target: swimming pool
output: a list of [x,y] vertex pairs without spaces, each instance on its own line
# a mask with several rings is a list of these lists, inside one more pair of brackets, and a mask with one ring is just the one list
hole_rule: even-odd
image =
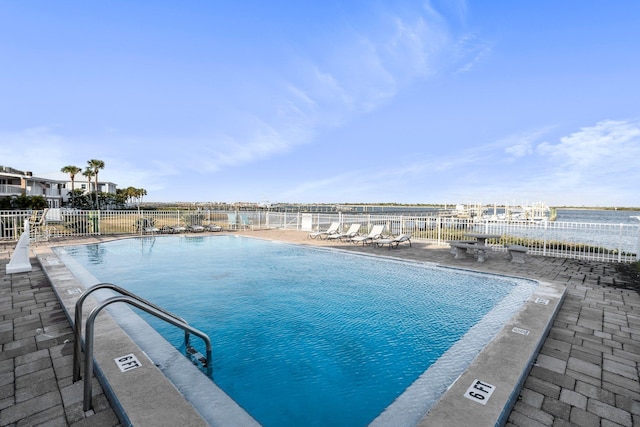
[[[339,251],[307,248],[233,236],[191,237],[169,237],[130,239],[96,245],[66,247],[62,251],[76,259],[98,280],[116,283],[186,318],[190,324],[209,333],[214,345],[214,381],[263,425],[366,425],[426,375],[437,398],[528,297],[536,286],[536,282],[468,272],[349,254]],[[166,337],[177,346],[181,346],[181,332],[170,329]],[[444,372],[434,373],[427,368],[436,360],[447,367]],[[422,415],[433,403],[425,400]]]

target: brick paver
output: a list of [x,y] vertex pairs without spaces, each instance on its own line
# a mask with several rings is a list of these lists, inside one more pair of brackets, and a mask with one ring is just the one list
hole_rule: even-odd
[[[530,393],[546,390],[541,409],[553,417],[554,425],[565,425],[565,421],[581,426],[599,426],[612,425],[631,426],[640,421],[638,398],[640,389],[637,342],[632,337],[639,337],[640,330],[637,318],[640,313],[640,298],[637,292],[605,286],[599,283],[614,283],[599,275],[585,274],[583,283],[567,283],[568,294],[534,367],[509,418],[508,425],[524,427],[537,418],[530,415]],[[551,374],[543,375],[537,367],[561,373],[565,384],[559,384]],[[603,274],[612,274],[612,268],[606,266],[599,266]],[[583,274],[584,268],[579,268],[571,275],[579,278]],[[629,351],[624,351],[624,344],[629,344]],[[559,390],[559,401],[555,396]]]
[[[32,257],[33,272],[5,275],[5,267],[10,258],[10,251],[0,252],[0,344],[2,351],[0,355],[0,426],[116,426],[121,425],[98,384],[94,386],[100,396],[93,401],[103,401],[102,405],[94,405],[94,409],[86,413],[77,405],[67,405],[64,401],[64,391],[72,382],[72,371],[73,333],[67,318],[37,260]],[[81,387],[82,381],[77,383]]]

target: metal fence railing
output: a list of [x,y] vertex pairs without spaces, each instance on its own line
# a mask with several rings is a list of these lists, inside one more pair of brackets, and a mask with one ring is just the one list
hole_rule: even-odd
[[509,244],[525,245],[531,254],[558,257],[615,262],[637,262],[640,245],[640,224],[583,223],[538,221],[500,221],[496,220],[434,216],[415,216],[380,214],[307,213],[271,212],[267,210],[245,211],[185,210],[167,210],[87,211],[56,209],[47,209],[43,211],[0,211],[0,241],[17,241],[23,230],[25,218],[30,220],[31,239],[35,241],[61,237],[100,235],[119,235],[143,233],[148,225],[160,230],[170,227],[181,227],[217,225],[227,230],[250,229],[282,229],[311,231],[324,230],[333,222],[338,222],[344,231],[352,224],[361,224],[360,232],[366,235],[373,225],[384,225],[386,234],[411,233],[414,240],[443,245],[452,240],[464,240],[466,233],[477,232],[501,235],[501,238],[487,241],[501,251]]

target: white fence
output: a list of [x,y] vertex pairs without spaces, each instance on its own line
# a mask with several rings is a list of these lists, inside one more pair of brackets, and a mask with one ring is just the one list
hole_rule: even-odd
[[50,209],[44,211],[0,211],[0,240],[16,241],[22,232],[25,219],[30,219],[32,240],[49,240],[53,238],[95,235],[111,235],[142,234],[151,226],[160,231],[179,226],[187,228],[198,225],[218,225],[227,230],[248,229],[283,229],[312,231],[326,229],[331,222],[339,222],[345,231],[351,224],[361,224],[360,233],[367,233],[373,225],[380,224],[385,226],[385,232],[389,234],[411,233],[413,241],[421,241],[444,246],[448,241],[465,239],[465,233],[478,232],[501,235],[500,239],[488,240],[499,250],[504,250],[505,245],[517,244],[529,247],[529,254],[611,262],[637,262],[640,245],[640,225],[628,224],[550,222],[523,222],[482,220],[428,216],[380,215],[376,214],[304,213],[270,212],[266,210],[229,212],[204,210],[138,211],[86,211]]

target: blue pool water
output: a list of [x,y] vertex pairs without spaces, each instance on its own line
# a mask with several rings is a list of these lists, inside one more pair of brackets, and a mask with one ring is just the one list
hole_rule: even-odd
[[[311,248],[233,236],[192,237],[167,236],[154,238],[128,239],[94,245],[66,247],[62,250],[87,269],[98,281],[115,283],[173,312],[210,336],[213,346],[213,373],[215,383],[261,424],[267,426],[365,426],[371,422],[468,332],[498,306],[509,300],[496,325],[489,325],[485,345],[528,297],[535,287],[535,282],[344,253],[340,251]],[[183,332],[150,317],[147,321],[178,349],[183,346]],[[446,372],[449,385],[461,372]]]

